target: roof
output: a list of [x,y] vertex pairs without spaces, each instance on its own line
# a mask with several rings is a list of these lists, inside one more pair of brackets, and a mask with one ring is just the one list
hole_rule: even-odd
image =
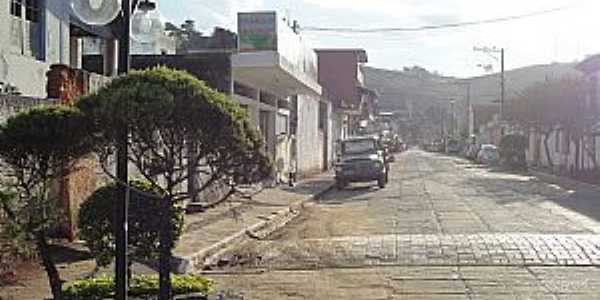
[[345,53],[352,52],[356,53],[358,57],[358,61],[361,63],[367,63],[368,61],[368,56],[366,50],[359,48],[322,48],[320,49],[315,49],[315,52],[320,53]]

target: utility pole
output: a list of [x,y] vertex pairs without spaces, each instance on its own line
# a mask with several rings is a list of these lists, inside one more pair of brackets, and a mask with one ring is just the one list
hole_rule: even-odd
[[500,118],[501,122],[504,119],[505,115],[505,63],[505,51],[503,47],[500,51],[501,55],[501,89]]
[[[501,66],[500,79],[500,110],[499,114],[500,116],[500,120],[504,120],[505,110],[505,49],[503,48],[499,49],[495,47],[489,48],[491,47],[475,47],[472,49],[476,52],[484,52],[497,61],[499,61]],[[490,53],[500,53],[500,59],[493,55]]]
[[449,135],[453,137],[455,136],[456,121],[455,108],[455,102],[456,101],[452,100],[450,102],[450,107],[451,111],[450,112],[451,122],[449,131]]

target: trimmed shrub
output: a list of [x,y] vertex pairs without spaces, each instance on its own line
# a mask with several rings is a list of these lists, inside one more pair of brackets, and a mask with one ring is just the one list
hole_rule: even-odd
[[[63,292],[65,300],[83,300],[110,299],[114,298],[115,283],[112,276],[102,276],[96,278],[77,280],[66,284]],[[199,294],[206,295],[214,289],[214,282],[207,278],[195,275],[171,275],[171,282],[173,295]],[[158,295],[159,285],[159,281],[158,276],[135,275],[131,278],[128,295],[132,297],[145,298],[151,298]]]
[[[165,201],[162,197],[162,193],[148,183],[141,181],[133,181],[129,184],[133,187],[130,192],[128,228],[128,240],[132,257],[142,260],[157,260],[159,255],[159,233],[160,229],[161,201]],[[80,237],[86,244],[99,266],[107,266],[113,259],[115,245],[113,231],[113,220],[114,202],[119,200],[117,184],[113,183],[100,188],[96,191],[82,204],[79,215]],[[172,206],[171,218],[172,236],[176,241],[183,231],[184,214],[183,207]]]

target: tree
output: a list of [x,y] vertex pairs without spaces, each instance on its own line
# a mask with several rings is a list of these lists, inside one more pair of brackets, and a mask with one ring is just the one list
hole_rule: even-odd
[[570,139],[575,139],[580,140],[582,131],[585,126],[583,115],[585,115],[585,94],[587,90],[587,83],[577,77],[564,77],[559,79],[549,79],[543,82],[537,83],[529,87],[518,97],[512,100],[508,108],[509,112],[509,118],[527,128],[533,128],[544,136],[544,146],[549,165],[552,167],[554,163],[550,154],[550,149],[548,143],[549,138],[558,126],[563,126],[566,130]]
[[527,167],[526,160],[526,150],[528,146],[528,141],[526,137],[522,135],[514,134],[510,134],[502,137],[499,147],[500,156],[506,164],[512,167],[525,168]]
[[[119,201],[117,184],[112,183],[98,189],[83,203],[79,212],[79,219],[80,237],[86,244],[96,261],[98,267],[108,266],[114,258],[115,244],[113,232],[114,224],[113,212],[115,203]],[[159,220],[148,217],[160,214],[161,207],[162,191],[153,189],[150,184],[139,180],[129,182],[135,189],[131,192],[128,213],[129,218],[128,227],[128,243],[132,249],[130,253],[136,259],[148,261],[157,259],[159,255]],[[174,240],[178,239],[183,230],[183,223],[184,211],[182,207],[174,206],[172,215],[171,228],[171,235]]]
[[164,68],[155,68],[149,70],[132,72],[126,76],[116,79],[96,94],[81,99],[76,105],[96,123],[95,139],[102,141],[97,149],[102,167],[110,175],[110,163],[124,128],[129,130],[129,162],[135,166],[141,176],[155,188],[163,191],[162,208],[159,217],[161,221],[159,266],[160,272],[160,299],[168,299],[170,295],[170,262],[173,239],[171,235],[171,208],[174,203],[193,196],[192,192],[181,188],[192,172],[196,172],[204,176],[204,184],[193,193],[200,193],[214,184],[220,184],[230,188],[224,198],[234,194],[237,182],[255,182],[271,174],[271,165],[263,150],[263,140],[259,133],[251,126],[244,110],[224,95],[210,88],[188,73]]
[[92,131],[92,127],[88,120],[79,110],[62,106],[47,106],[33,109],[10,118],[1,128],[0,135],[0,156],[9,167],[12,172],[12,182],[5,182],[14,192],[15,197],[1,197],[3,209],[12,227],[25,234],[27,239],[34,241],[38,254],[47,273],[54,299],[61,299],[62,287],[60,276],[49,250],[48,232],[58,226],[61,216],[57,198],[53,197],[50,192],[51,183],[56,180],[66,175],[77,159],[89,153],[92,148],[92,141],[89,135]]

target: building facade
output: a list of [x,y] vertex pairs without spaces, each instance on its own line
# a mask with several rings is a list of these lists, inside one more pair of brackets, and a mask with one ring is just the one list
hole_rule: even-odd
[[30,97],[45,98],[46,74],[51,64],[70,64],[70,19],[67,1],[55,0],[0,0],[0,51],[0,81],[3,89],[11,88],[15,93]]
[[275,163],[277,178],[282,181],[289,180],[289,173],[296,173],[301,177],[318,173],[327,168],[330,163],[329,156],[331,130],[328,100],[323,97],[322,89],[318,82],[318,70],[316,53],[307,44],[303,37],[274,12],[238,13],[238,52],[233,57],[234,99],[246,108],[251,118],[264,135],[266,142],[266,149]]
[[373,131],[377,107],[377,93],[365,87],[362,65],[368,61],[366,51],[362,49],[317,49],[318,61],[318,80],[327,98],[331,99],[330,115],[331,119],[331,140],[334,146],[329,153],[332,161],[336,161],[334,157],[338,151],[335,146],[338,141],[352,135],[358,134],[362,131]]

